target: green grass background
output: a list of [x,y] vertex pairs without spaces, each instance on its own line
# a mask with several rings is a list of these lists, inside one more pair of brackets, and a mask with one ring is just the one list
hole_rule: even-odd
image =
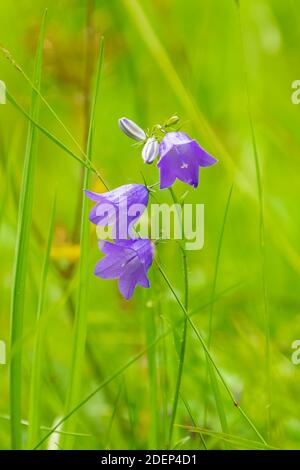
[[[152,184],[159,178],[155,165],[145,168],[138,149],[118,130],[117,119],[127,115],[146,129],[176,113],[181,116],[185,130],[219,159],[219,164],[202,172],[198,190],[190,190],[186,202],[205,203],[205,247],[200,251],[188,252],[190,303],[194,323],[207,342],[209,335],[210,302],[215,289],[211,352],[235,398],[270,446],[287,449],[300,447],[299,393],[299,368],[291,363],[291,343],[300,336],[299,276],[300,272],[299,153],[299,108],[291,103],[291,83],[299,77],[299,17],[296,1],[258,0],[230,0],[117,0],[56,1],[22,0],[17,4],[5,2],[1,5],[0,41],[30,78],[33,74],[34,60],[43,14],[48,6],[43,57],[41,92],[81,146],[86,149],[90,107],[100,36],[104,35],[105,49],[93,133],[93,162],[110,187],[142,181],[141,171]],[[182,312],[155,264],[150,271],[151,290],[137,289],[132,301],[122,300],[115,283],[93,277],[94,266],[99,257],[94,227],[89,226],[89,241],[84,260],[88,276],[86,301],[81,313],[87,341],[72,401],[79,403],[110,377],[115,377],[81,407],[59,430],[68,434],[53,433],[40,448],[117,449],[166,448],[203,449],[203,442],[194,427],[204,428],[202,437],[208,449],[259,447],[257,436],[235,407],[219,382],[219,389],[228,427],[228,436],[223,434],[202,345],[189,327],[181,390],[172,443],[168,443],[170,416],[176,380]],[[74,317],[78,300],[80,236],[81,228],[82,169],[79,163],[37,130],[38,141],[30,239],[26,257],[26,279],[22,336],[16,348],[22,351],[21,389],[22,436],[16,447],[32,447],[68,412],[68,393],[74,357]],[[0,339],[7,343],[7,365],[0,365],[0,449],[9,449],[12,441],[9,378],[12,351],[10,347],[11,304],[19,206],[28,120],[9,103],[0,106]],[[41,368],[38,411],[40,427],[36,441],[27,440],[35,339],[43,330],[40,350]],[[0,77],[18,103],[29,112],[32,89],[18,69],[2,55],[0,59]],[[183,299],[184,278],[180,250],[174,242],[159,245],[157,256],[178,296]],[[38,122],[79,156],[78,148],[42,102]],[[54,197],[57,195],[53,239],[43,300],[42,325],[36,321]],[[254,147],[256,141],[262,191],[265,246],[261,250],[260,229],[261,214]],[[172,331],[121,373],[119,369],[171,326]],[[104,186],[91,174],[90,189],[103,192]],[[266,370],[266,330],[270,334],[269,365]],[[222,226],[230,188],[233,187],[224,230]],[[172,201],[166,190],[156,195],[163,201]],[[182,195],[187,187],[176,182],[176,194]],[[264,304],[263,277],[268,297]]]

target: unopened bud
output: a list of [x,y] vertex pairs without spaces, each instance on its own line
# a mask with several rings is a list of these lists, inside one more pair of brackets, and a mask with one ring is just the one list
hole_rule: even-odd
[[142,129],[135,123],[129,119],[128,119],[124,117],[118,120],[120,129],[129,137],[137,141],[142,141],[146,139],[146,135],[143,129]]
[[146,142],[143,148],[142,153],[142,157],[144,162],[148,164],[151,164],[155,159],[158,155],[159,151],[159,144],[157,140],[153,137],[150,137]]
[[165,123],[165,127],[170,127],[176,125],[180,120],[179,116],[175,115],[172,116],[168,119],[167,120]]

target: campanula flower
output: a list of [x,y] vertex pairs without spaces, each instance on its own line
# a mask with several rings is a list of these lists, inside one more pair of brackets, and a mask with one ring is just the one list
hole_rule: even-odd
[[91,191],[85,190],[85,195],[97,203],[90,212],[89,218],[92,223],[105,227],[112,226],[114,239],[127,239],[131,234],[131,230],[134,224],[139,218],[147,207],[149,196],[149,192],[145,185],[138,184],[126,184],[111,191],[99,194]]
[[142,157],[144,162],[148,164],[151,164],[155,159],[158,155],[159,151],[159,144],[157,140],[153,137],[149,137],[151,138],[148,138],[143,148],[142,153]]
[[114,242],[99,242],[99,248],[106,256],[97,263],[95,270],[95,275],[104,279],[118,279],[118,285],[120,293],[128,300],[133,294],[135,288],[138,284],[145,288],[149,288],[150,285],[147,273],[153,261],[154,253],[154,247],[152,243],[149,239],[144,239],[140,238],[133,240],[121,240]]
[[143,129],[139,127],[136,123],[131,120],[127,118],[123,117],[124,118],[120,118],[118,122],[119,124],[120,129],[129,137],[137,141],[141,141],[146,140],[146,135]]
[[175,182],[176,178],[196,188],[198,186],[199,176],[199,167],[207,167],[212,165],[218,161],[210,155],[193,139],[183,132],[168,132],[162,140],[159,147],[160,157],[159,161],[157,165],[160,170],[160,187],[161,189],[170,187]]

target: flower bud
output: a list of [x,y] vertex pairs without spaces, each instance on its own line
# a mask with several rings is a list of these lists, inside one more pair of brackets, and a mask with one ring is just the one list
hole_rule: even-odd
[[131,138],[137,141],[142,141],[146,139],[146,135],[143,129],[142,129],[135,123],[129,119],[128,119],[124,117],[118,120],[120,129],[130,138]]
[[4,82],[0,80],[0,104],[6,104],[6,86]]
[[175,115],[172,116],[168,119],[167,119],[165,123],[165,127],[170,127],[176,125],[180,120],[179,116]]
[[155,138],[154,137],[150,137],[146,142],[143,148],[142,153],[142,157],[145,163],[150,164],[153,162],[158,155],[159,151],[159,144]]

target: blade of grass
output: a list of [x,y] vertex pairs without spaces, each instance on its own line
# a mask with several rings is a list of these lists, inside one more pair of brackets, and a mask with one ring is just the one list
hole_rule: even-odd
[[[183,323],[183,327],[181,340],[181,344],[179,356],[179,363],[178,367],[176,383],[170,422],[169,433],[169,449],[172,445],[172,441],[174,426],[177,410],[182,378],[185,356],[186,347],[187,329],[188,324],[187,319],[184,315]],[[186,310],[188,310],[188,291],[189,293],[188,284],[188,277],[187,256],[184,247],[181,247],[183,265],[184,279],[184,305]]]
[[[158,417],[159,413],[158,411],[157,388],[157,373],[156,352],[156,348],[154,347],[149,349],[147,353],[148,365],[149,382],[150,392],[150,407],[151,419],[149,439],[149,449],[155,450],[159,448],[158,425]],[[156,325],[154,312],[152,310],[146,309],[144,314],[145,320],[146,344],[148,346],[152,344],[156,337]]]
[[[225,229],[228,214],[231,201],[232,194],[233,188],[233,184],[229,191],[224,213],[217,249],[217,253],[214,271],[211,299],[213,299],[216,293],[216,289],[219,269],[220,259],[222,248]],[[208,346],[210,349],[212,339],[213,321],[213,306],[211,303],[209,311],[209,318],[208,341]]]
[[[69,387],[68,388],[66,404],[66,414],[77,404],[80,393],[83,365],[85,353],[85,346],[87,329],[86,318],[86,307],[88,292],[89,265],[88,261],[89,251],[89,220],[88,216],[89,210],[89,203],[87,198],[83,198],[82,207],[81,232],[80,239],[79,283],[78,295],[75,314],[72,353],[72,360]],[[88,161],[90,162],[92,158],[93,142],[93,136],[95,124],[95,115],[102,69],[103,59],[103,49],[104,43],[103,38],[100,39],[99,52],[96,74],[93,103],[92,101],[89,131],[87,145],[87,151]],[[90,171],[86,168],[84,178],[84,187],[88,189],[90,180]],[[74,423],[68,421],[66,431],[69,432]],[[73,444],[72,438],[68,443],[68,448],[72,448]],[[62,440],[62,446],[66,449],[67,440]]]
[[212,431],[204,428],[182,425],[176,425],[179,427],[188,431],[192,433],[197,433],[204,434],[211,437],[224,441],[231,444],[232,446],[239,447],[244,449],[261,450],[276,450],[276,448],[260,442],[225,433],[221,433]]
[[27,445],[29,449],[33,447],[38,440],[39,436],[41,405],[42,381],[42,370],[44,357],[43,352],[44,341],[45,335],[44,320],[42,316],[44,306],[46,286],[49,266],[50,255],[54,231],[54,222],[56,207],[56,195],[54,199],[51,213],[47,244],[45,254],[41,278],[37,311],[37,329],[35,341],[33,357],[31,371],[32,369],[29,402],[29,416],[28,439]]
[[[80,402],[62,418],[39,442],[34,448],[37,449],[48,439],[50,435],[54,432],[65,422],[87,403],[98,393],[107,385],[120,376],[132,365],[136,363],[144,354],[146,354],[149,348],[153,347],[172,332],[174,328],[168,328],[166,331],[156,338],[154,342],[139,353],[130,359],[105,380],[91,393],[84,399]],[[209,307],[210,303],[209,302],[201,306],[191,312],[191,316]],[[178,327],[183,324],[181,319],[178,323]],[[224,292],[228,292],[227,288]]]
[[[223,240],[227,217],[231,199],[233,186],[231,186],[227,200],[225,210],[221,227],[221,230],[217,249],[217,253],[214,272],[213,283],[211,297],[213,299],[215,295],[218,275],[220,258]],[[215,377],[215,373],[210,364],[207,360],[207,377],[209,376],[213,387],[215,391],[216,404],[219,411],[219,416],[221,417],[221,421],[222,431],[228,433],[228,427],[225,414],[224,409],[220,401],[220,393],[218,389],[218,384]],[[208,340],[208,348],[211,348],[212,335],[213,325],[213,307],[211,304],[209,311],[209,317]],[[204,412],[204,422],[206,426],[207,414],[207,409],[208,405],[206,396],[206,400]]]
[[270,356],[270,315],[268,303],[267,281],[266,274],[266,259],[265,236],[264,197],[257,143],[252,115],[250,97],[248,78],[245,50],[243,28],[239,1],[235,3],[237,7],[240,31],[242,55],[242,59],[244,68],[244,75],[246,96],[248,117],[249,121],[252,143],[255,167],[259,205],[259,234],[260,256],[261,275],[262,295],[263,311],[265,327],[265,363],[266,385],[266,434],[270,440],[271,427],[272,386],[271,369]]
[[114,421],[117,411],[117,410],[123,389],[123,382],[121,382],[118,392],[115,399],[115,403],[114,404],[112,413],[110,418],[106,435],[106,443],[104,447],[104,449],[109,449],[110,445],[110,442],[111,432]]
[[[72,433],[72,435],[74,435],[78,437],[92,437],[92,435],[91,434],[81,433]],[[6,421],[10,421],[10,416],[6,415],[0,415],[0,420]],[[24,426],[29,427],[30,424],[29,421],[22,419],[21,423],[23,427]],[[51,428],[47,426],[41,425],[40,427],[42,430],[49,431]],[[64,432],[62,431],[56,430],[55,433],[60,434],[64,434]]]
[[49,131],[37,122],[21,107],[16,100],[8,90],[7,93],[7,98],[10,103],[25,117],[41,132],[50,140],[78,162],[86,168],[94,172],[98,178],[102,183],[106,189],[109,189],[107,184],[96,168],[92,164],[92,163],[86,160],[83,160],[57,138]]
[[[193,417],[191,409],[188,402],[181,396],[181,398],[188,413],[192,423],[195,428],[197,427],[195,419]],[[205,440],[202,433],[200,432],[199,431],[200,437],[200,439],[203,446],[206,451],[207,449],[207,448]]]
[[72,141],[84,157],[87,158],[86,154],[78,142],[59,117],[55,111],[42,94],[39,87],[33,82],[23,69],[16,61],[8,50],[2,46],[0,46],[0,50],[4,56],[21,74],[25,79],[31,88],[44,104]]
[[1,228],[3,219],[8,198],[10,189],[11,189],[11,183],[12,171],[14,160],[14,155],[16,151],[15,144],[15,142],[19,140],[18,139],[17,140],[15,135],[12,140],[12,144],[7,154],[7,160],[5,164],[4,177],[4,186],[1,199],[0,200],[0,230],[1,232]]
[[155,260],[156,265],[161,274],[173,295],[176,301],[186,317],[188,322],[192,328],[197,338],[201,344],[204,351],[211,364],[215,370],[217,375],[218,376],[226,391],[233,404],[238,410],[243,417],[245,418],[249,425],[252,429],[257,435],[262,442],[266,444],[265,440],[251,420],[236,401],[232,392],[224,378],[214,359],[211,354],[206,343],[194,324],[184,306],[177,294],[174,288],[168,278],[165,272],[158,262]]
[[[172,411],[171,415],[169,435],[169,446],[171,446],[172,440],[172,436],[176,415],[181,384],[185,357],[186,344],[188,320],[186,315],[184,315],[184,321],[179,361],[179,365]],[[222,429],[224,432],[228,432],[228,428],[227,421],[221,394],[218,385],[216,378],[214,376],[214,371],[208,360],[208,366],[210,374],[212,387],[215,399],[219,417]],[[182,241],[184,242],[180,244],[183,264],[184,280],[184,305],[187,312],[188,310],[188,296],[189,294],[188,277],[187,254],[185,248],[185,240]],[[169,189],[174,203],[178,208],[178,200],[172,188]]]
[[[13,449],[22,449],[21,407],[22,401],[22,347],[14,352],[14,346],[22,341],[23,329],[23,322],[26,288],[26,283],[29,253],[29,240],[32,217],[32,209],[37,148],[36,128],[33,124],[29,122],[25,154],[23,176],[20,198],[15,258],[15,264],[13,280],[11,314],[11,349],[10,378],[10,398],[11,420],[11,444]],[[41,80],[42,58],[42,54],[45,32],[46,16],[45,12],[42,22],[35,63],[34,78],[35,87],[39,88]],[[37,93],[34,91],[32,95],[31,110],[30,115],[37,121],[39,110],[39,101]]]
[[[188,326],[186,317],[184,316],[180,350],[179,357],[179,363],[178,367],[176,383],[170,422],[168,447],[171,449],[174,426],[177,410],[182,378],[185,356],[186,346],[187,330],[187,326]],[[180,247],[182,258],[182,262],[184,277],[184,306],[188,312],[189,291],[188,272],[187,258],[187,254],[185,248],[185,241],[184,239],[180,245]],[[175,193],[171,187],[170,192],[174,203],[178,208],[178,200]],[[180,220],[181,214],[178,214]]]

